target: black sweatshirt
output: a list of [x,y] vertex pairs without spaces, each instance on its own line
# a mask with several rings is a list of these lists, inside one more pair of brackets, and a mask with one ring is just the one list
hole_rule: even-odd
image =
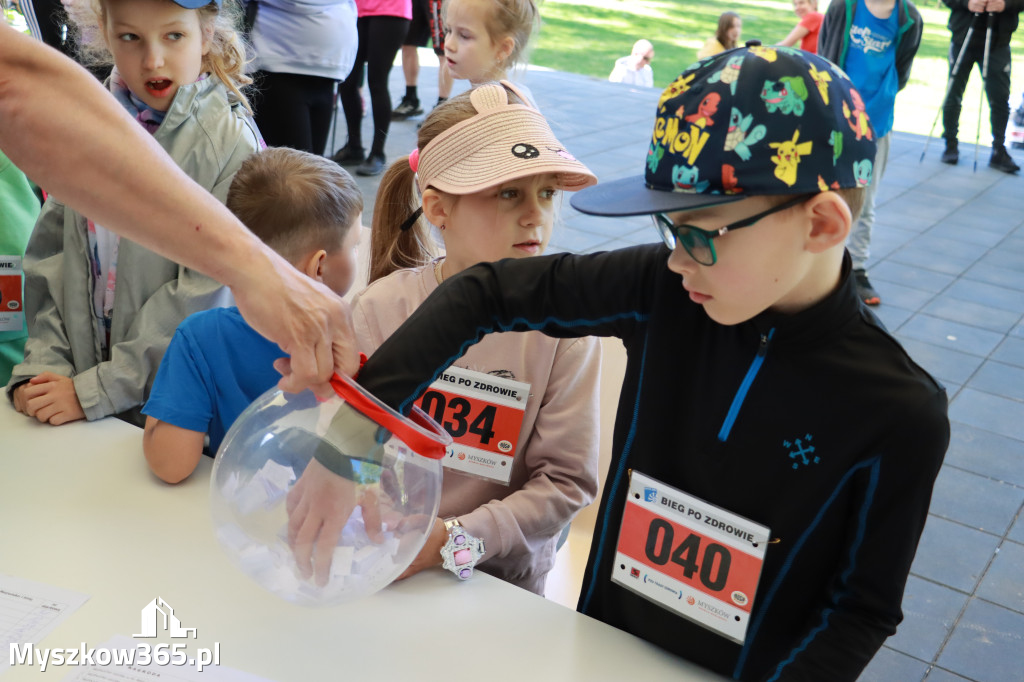
[[[537,329],[554,336],[617,336],[626,344],[628,362],[615,423],[613,452],[578,610],[725,675],[744,680],[854,680],[900,621],[902,592],[928,511],[932,487],[949,440],[945,389],[916,364],[857,298],[846,256],[840,287],[820,303],[793,316],[766,312],[733,327],[715,323],[683,290],[679,276],[667,269],[668,250],[660,244],[584,256],[558,255],[477,265],[448,281],[370,358],[360,373],[361,385],[403,413],[448,364],[488,332]],[[689,621],[609,581],[631,469],[769,527],[775,542],[768,547],[743,647]],[[793,453],[795,439],[814,443],[816,460],[805,463]]]

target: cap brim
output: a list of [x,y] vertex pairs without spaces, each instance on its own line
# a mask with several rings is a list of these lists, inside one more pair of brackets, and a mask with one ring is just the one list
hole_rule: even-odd
[[668,212],[690,210],[703,207],[734,202],[744,199],[747,195],[739,194],[730,195],[714,194],[686,193],[651,189],[647,186],[643,174],[613,181],[603,182],[580,191],[572,196],[570,202],[573,207],[580,212],[593,215],[623,217]]

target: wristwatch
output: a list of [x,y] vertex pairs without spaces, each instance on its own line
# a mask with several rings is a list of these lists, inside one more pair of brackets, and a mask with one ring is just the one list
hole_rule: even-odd
[[448,539],[440,551],[443,562],[442,567],[456,575],[461,580],[465,580],[471,577],[474,567],[481,559],[485,552],[484,541],[469,534],[456,518],[452,517],[444,520],[445,527],[448,532]]

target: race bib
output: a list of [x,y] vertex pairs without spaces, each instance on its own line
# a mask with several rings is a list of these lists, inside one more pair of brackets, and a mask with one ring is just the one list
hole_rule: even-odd
[[24,327],[23,294],[22,279],[23,281],[22,260],[21,256],[0,256],[0,331],[22,331]]
[[452,436],[454,443],[442,462],[446,467],[508,485],[529,394],[530,384],[452,366],[445,371],[425,392],[417,404]]
[[619,535],[612,580],[649,600],[737,643],[744,642],[770,532],[768,528],[668,486],[637,471],[633,471]]

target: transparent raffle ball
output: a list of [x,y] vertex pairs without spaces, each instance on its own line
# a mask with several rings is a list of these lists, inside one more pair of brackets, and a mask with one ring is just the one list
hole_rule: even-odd
[[[270,390],[246,409],[228,432],[216,457],[211,478],[211,511],[218,540],[234,563],[264,588],[289,601],[305,605],[331,605],[370,595],[393,581],[415,558],[430,532],[439,507],[443,457],[452,440],[445,431],[416,407],[408,418],[402,417],[351,381],[337,376],[331,381],[338,395],[323,401],[307,390],[299,395]],[[320,491],[332,512],[320,523],[313,523],[304,504],[313,490]]]

